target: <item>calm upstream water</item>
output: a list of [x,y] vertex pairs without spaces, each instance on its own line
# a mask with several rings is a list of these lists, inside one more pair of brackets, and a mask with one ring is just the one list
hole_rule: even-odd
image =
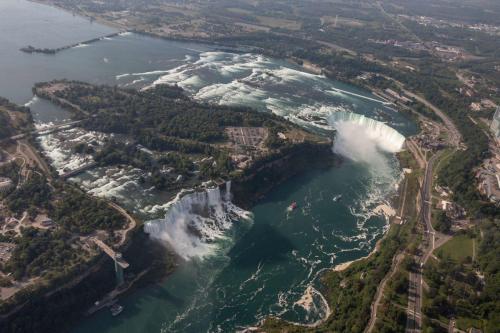
[[[165,41],[126,33],[116,37],[66,50],[56,55],[24,54],[18,49],[29,44],[38,47],[57,47],[112,33],[113,29],[96,24],[63,11],[21,0],[1,0],[0,8],[0,95],[20,104],[30,105],[38,126],[63,121],[70,115],[50,103],[32,97],[31,88],[35,82],[65,78],[101,84],[113,84],[141,89],[159,83],[178,84],[197,100],[232,105],[248,105],[265,112],[273,112],[315,130],[331,134],[334,127],[339,133],[333,150],[347,158],[340,167],[326,170],[311,170],[280,185],[252,210],[252,221],[237,221],[208,247],[211,251],[198,256],[179,253],[189,259],[160,285],[152,285],[119,300],[126,308],[120,316],[112,317],[108,311],[102,311],[80,323],[74,332],[231,332],[255,324],[267,315],[277,315],[294,322],[313,323],[328,313],[328,307],[318,289],[318,276],[323,270],[368,254],[386,229],[386,219],[374,213],[374,208],[383,203],[394,193],[400,177],[399,166],[393,154],[400,149],[404,136],[416,132],[413,123],[368,92],[303,71],[297,66],[258,55],[225,53],[206,45]],[[141,170],[108,168],[92,170],[73,180],[95,195],[113,197],[146,220],[162,217],[168,199],[165,195],[142,187],[137,181]],[[76,167],[84,158],[72,155],[65,143],[71,140],[101,140],[105,135],[74,129],[39,138],[57,169],[70,165]],[[298,209],[288,213],[287,208],[292,201],[297,201]],[[301,302],[305,294],[311,294],[312,304]],[[182,244],[182,248],[189,248],[193,244]]]

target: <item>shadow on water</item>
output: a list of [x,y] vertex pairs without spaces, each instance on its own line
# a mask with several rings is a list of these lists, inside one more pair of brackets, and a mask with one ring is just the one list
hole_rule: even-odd
[[329,172],[336,166],[327,166],[329,167],[312,169],[298,174],[288,179],[278,186],[276,188],[263,198],[258,201],[257,205],[275,203],[287,198],[289,194],[298,192],[303,188],[304,184],[309,184],[315,179],[320,178],[321,175]]
[[169,303],[178,308],[184,307],[186,304],[186,300],[182,298],[174,295],[164,288],[156,287],[151,291],[150,296],[156,298],[164,300]]
[[[132,298],[125,299],[125,302],[117,301],[125,306],[123,313],[116,317],[112,317],[108,308],[102,309],[97,313],[94,316],[99,323],[96,327],[108,330],[120,329],[121,332],[136,332],[139,328],[132,325],[127,326],[126,322],[133,322],[143,315],[146,308],[149,313],[148,317],[168,317],[169,313],[168,309],[183,309],[187,304],[185,299],[174,295],[169,291],[158,285],[153,285],[142,289],[139,294],[136,289],[131,295]],[[152,321],[148,324],[146,319],[146,320],[139,325],[145,325],[149,328],[144,331],[157,331],[161,323]],[[156,307],[152,308],[143,306],[160,299],[165,303],[170,303],[171,307]],[[83,331],[77,330],[79,332],[88,332],[87,330]],[[124,326],[128,327],[123,330]]]
[[254,224],[253,226],[241,240],[229,251],[229,255],[232,259],[233,265],[241,267],[255,267],[259,262],[274,263],[286,260],[286,254],[291,252],[294,248],[293,244],[289,239],[285,237],[269,224],[269,221],[264,220],[262,222]]

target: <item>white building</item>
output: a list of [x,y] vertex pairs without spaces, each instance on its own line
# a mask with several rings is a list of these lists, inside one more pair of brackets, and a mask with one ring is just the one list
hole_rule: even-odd
[[496,140],[500,142],[500,107],[497,107],[496,111],[493,117],[492,123],[490,128]]
[[3,177],[0,177],[0,194],[6,193],[8,191],[12,188],[14,184],[13,183],[11,179]]

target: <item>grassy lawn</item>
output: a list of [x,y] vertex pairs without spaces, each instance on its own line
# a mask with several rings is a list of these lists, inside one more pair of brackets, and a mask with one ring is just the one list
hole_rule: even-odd
[[413,157],[413,156],[409,151],[405,150],[398,153],[398,157],[400,161],[401,166],[404,168],[409,168],[413,170],[415,170],[419,169],[418,163],[416,161]]
[[444,245],[437,249],[438,256],[446,257],[447,256],[458,262],[462,261],[464,259],[469,255],[472,259],[473,253],[473,240],[467,235],[458,235],[453,237],[450,241],[446,242]]
[[291,20],[278,18],[274,17],[264,16],[256,16],[260,24],[272,28],[284,28],[290,30],[298,30],[301,28],[301,24],[299,21],[295,21]]

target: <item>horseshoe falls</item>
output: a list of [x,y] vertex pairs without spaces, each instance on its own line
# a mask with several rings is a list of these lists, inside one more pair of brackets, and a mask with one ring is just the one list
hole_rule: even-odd
[[399,152],[402,148],[406,138],[396,130],[384,123],[353,112],[336,112],[328,117],[328,121],[338,132],[338,140],[335,145],[335,149],[342,149],[347,152],[348,148],[344,145],[344,140],[353,141],[353,137],[358,137],[366,144],[372,143],[379,149],[386,152],[393,153]]
[[388,155],[399,152],[403,147],[405,141],[405,137],[393,128],[384,123],[353,112],[336,112],[328,117],[328,122],[336,131],[334,148],[334,152],[346,157],[356,162],[363,163],[370,166],[368,170],[381,175],[387,175],[390,179],[395,167],[388,164],[395,161]]

